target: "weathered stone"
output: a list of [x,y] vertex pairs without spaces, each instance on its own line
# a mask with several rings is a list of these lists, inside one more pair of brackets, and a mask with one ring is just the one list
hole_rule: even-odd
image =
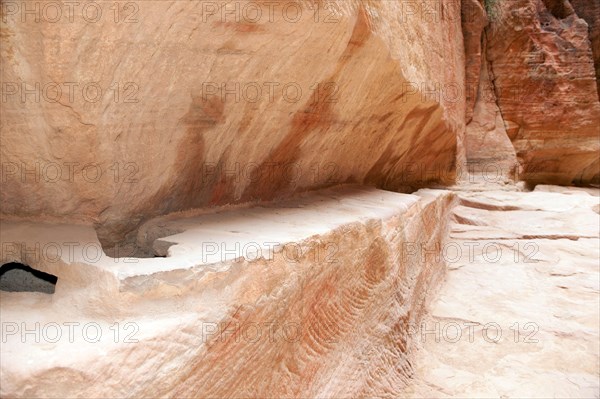
[[569,1],[577,15],[584,20],[588,25],[588,30],[595,68],[597,91],[600,99],[600,2],[596,1],[578,0],[569,0]]
[[[449,269],[446,279],[421,327],[414,332],[422,348],[416,352],[414,383],[404,392],[403,397],[423,398],[480,397],[593,397],[598,394],[600,319],[597,307],[599,295],[600,216],[592,209],[598,206],[598,189],[591,195],[585,191],[555,187],[545,187],[530,193],[505,192],[459,193],[461,207],[457,208],[457,221],[452,224],[446,259]],[[467,213],[474,217],[463,218]]]
[[[101,257],[93,263],[80,248],[95,241],[93,229],[85,226],[12,223],[2,229],[3,248],[12,242],[22,242],[29,249],[33,242],[77,242],[76,251],[37,257],[20,251],[4,252],[2,261],[19,260],[59,276],[51,302],[45,294],[0,292],[2,326],[17,325],[19,330],[2,338],[0,393],[4,397],[348,397],[397,396],[412,375],[412,338],[408,327],[420,322],[428,298],[444,274],[445,265],[439,253],[446,234],[446,222],[454,196],[446,191],[424,190],[412,196],[364,188],[347,187],[323,191],[280,204],[267,204],[261,208],[239,208],[204,214],[177,214],[148,222],[140,232],[141,242],[153,233],[172,232],[159,240],[172,243],[165,258],[137,259]],[[63,328],[63,336],[53,344],[44,337],[39,345],[30,334],[23,339],[23,326],[33,330],[36,321],[42,330],[52,322]],[[71,343],[64,324],[76,322]],[[86,334],[82,333],[86,323],[98,323]],[[102,335],[95,344],[96,328]],[[54,338],[55,331],[43,332]]]
[[510,137],[522,168],[519,178],[534,183],[582,184],[600,182],[600,141],[600,104],[598,97],[592,52],[588,32],[588,24],[576,14],[567,1],[517,0],[508,2],[494,2],[493,13],[490,17],[491,23],[487,30],[487,56],[491,66],[491,77],[503,120],[515,132]]
[[[464,102],[461,98],[447,100],[438,93],[427,97],[422,90],[464,82],[463,53],[459,8],[453,18],[432,18],[409,14],[402,3],[391,1],[286,1],[278,2],[271,17],[267,2],[251,3],[264,11],[258,21],[245,2],[170,1],[132,2],[139,8],[128,24],[124,19],[134,11],[123,7],[119,23],[115,23],[115,11],[103,3],[103,17],[96,23],[83,19],[80,5],[71,23],[67,18],[57,23],[22,17],[22,9],[7,14],[2,29],[2,84],[9,85],[2,108],[3,215],[37,218],[41,215],[62,222],[97,222],[99,237],[108,249],[126,238],[133,242],[138,225],[150,217],[180,210],[257,200],[268,200],[295,192],[348,182],[363,183],[406,192],[428,184],[453,182],[457,135],[463,131]],[[37,166],[39,181],[23,173]],[[75,82],[74,99],[68,98],[68,82]],[[63,91],[57,102],[56,86],[45,86],[55,81]],[[96,102],[94,87],[102,90]],[[51,2],[38,2],[41,9]]]
[[466,85],[465,89],[466,93],[465,99],[466,103],[465,110],[465,121],[467,124],[471,121],[476,101],[479,96],[478,91],[480,76],[482,68],[482,44],[483,40],[482,35],[484,29],[488,22],[484,6],[479,0],[466,0],[461,3],[461,11],[462,31],[464,39],[465,57],[465,77]]
[[[72,2],[0,2],[1,108],[0,265],[17,261],[58,277],[57,285],[40,283],[28,274],[0,274],[0,290],[38,289],[54,293],[0,292],[0,397],[224,397],[267,398],[598,396],[598,270],[599,190],[538,185],[533,192],[523,193],[539,182],[584,185],[600,183],[599,21],[600,3],[577,0],[482,0],[404,1],[352,0]],[[500,341],[465,342],[465,329],[485,334],[488,322],[498,322],[505,333]],[[542,344],[511,342],[511,333],[523,339],[531,325],[538,326]],[[428,318],[423,316],[449,264],[450,275]],[[431,186],[461,192],[458,207],[451,191],[431,190]],[[450,332],[463,334],[463,341],[454,341]]]
[[515,151],[507,135],[507,131],[498,105],[493,83],[490,78],[491,66],[487,59],[487,36],[485,28],[489,23],[487,14],[483,4],[476,0],[470,0],[462,2],[462,26],[465,43],[466,109],[465,120],[466,126],[464,143],[465,162],[462,166],[462,171],[459,175],[460,182],[472,184],[481,179],[487,184],[492,178],[495,184],[503,184],[513,181],[515,177],[515,171],[518,167]]

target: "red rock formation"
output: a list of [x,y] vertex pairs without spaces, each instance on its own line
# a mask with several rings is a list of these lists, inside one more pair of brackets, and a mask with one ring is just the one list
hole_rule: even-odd
[[600,96],[600,2],[592,0],[569,0],[577,15],[585,20],[588,25],[589,39],[590,39],[596,74],[596,81],[599,98]]
[[523,170],[519,178],[533,183],[550,182],[565,184],[582,184],[600,181],[599,165],[600,104],[598,100],[593,60],[587,25],[574,11],[567,1],[518,0],[509,2],[494,2],[490,16],[491,22],[486,31],[487,39],[487,54],[491,67],[491,77],[503,120]]
[[[598,99],[599,2],[588,5],[582,0],[485,0],[397,1],[375,0],[190,1],[72,2],[1,2],[1,112],[1,263],[19,261],[59,277],[52,301],[41,294],[2,293],[2,329],[35,320],[64,323],[93,320],[106,334],[103,342],[67,341],[30,345],[13,331],[1,352],[0,397],[400,397],[413,372],[414,326],[421,320],[428,298],[446,269],[444,245],[453,193],[424,189],[414,195],[394,193],[455,183],[458,165],[487,182],[508,184],[515,180],[571,184],[600,183],[600,103]],[[548,251],[543,258],[564,258],[571,252],[598,254],[587,240],[597,239],[597,200],[577,198],[571,189],[567,195],[463,194],[452,237],[460,244],[476,241],[536,239],[579,242],[574,246],[563,245],[565,254]],[[580,314],[587,339],[572,343],[584,353],[599,334],[587,307],[597,255],[580,288],[586,299]],[[459,309],[474,310],[485,273],[461,263],[474,286]],[[465,375],[433,371],[434,379],[424,378],[426,390],[461,395],[464,390],[435,384],[435,378],[456,375],[449,383],[464,385]],[[114,322],[138,325],[141,341],[132,346],[114,338]],[[597,392],[593,352],[580,367],[585,386],[578,393]],[[237,251],[237,244],[256,244],[255,237],[273,245],[273,259]],[[329,243],[339,250],[335,264],[318,259]],[[301,192],[350,182],[386,189],[342,186],[303,196]],[[257,341],[238,326],[267,326]],[[514,289],[514,276],[495,266],[493,273]],[[299,259],[285,259],[287,243],[304,251]],[[493,385],[470,396],[503,396]],[[230,244],[208,256],[204,244]],[[537,211],[542,200],[558,211]],[[91,260],[85,244],[92,244],[98,257]],[[84,249],[71,259],[73,242]],[[273,322],[280,340],[271,341]],[[468,365],[475,375],[482,369],[476,364]],[[461,314],[441,313],[449,321]],[[548,396],[562,396],[547,386]],[[254,207],[254,201],[277,200]],[[301,330],[284,331],[286,323]],[[511,255],[501,262],[515,264]]]
[[462,19],[465,44],[466,74],[466,126],[464,146],[466,159],[466,163],[460,177],[462,181],[472,183],[478,181],[485,184],[494,183],[503,184],[509,182],[513,179],[517,163],[514,149],[508,137],[504,123],[497,101],[493,83],[490,78],[491,67],[487,59],[487,37],[485,29],[489,21],[483,4],[476,0],[470,0],[462,3]]
[[465,114],[465,121],[467,124],[472,120],[474,107],[477,99],[479,95],[478,91],[480,76],[482,69],[482,34],[484,29],[488,22],[484,8],[479,0],[466,0],[462,2],[461,14],[462,20],[462,30],[464,38],[465,58],[466,105]]

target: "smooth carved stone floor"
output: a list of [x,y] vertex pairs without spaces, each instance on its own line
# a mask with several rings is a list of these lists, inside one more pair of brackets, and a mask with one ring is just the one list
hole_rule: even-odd
[[531,193],[503,192],[460,193],[460,205],[455,210],[447,254],[449,274],[423,325],[412,333],[420,342],[413,385],[402,394],[406,397],[515,398],[533,397],[540,398],[599,398],[600,353],[599,238],[600,223],[598,190],[539,186]]
[[[2,222],[2,263],[16,261],[58,276],[55,294],[1,292],[0,299],[2,327],[0,389],[1,397],[154,397],[315,397],[398,396],[413,375],[412,341],[408,328],[421,320],[428,299],[446,270],[443,260],[435,256],[447,235],[447,221],[456,196],[449,192],[425,189],[411,195],[350,186],[320,191],[285,202],[199,213],[176,214],[148,222],[139,232],[138,242],[161,258],[111,258],[102,254],[96,259],[92,250],[98,239],[90,226],[36,224],[29,222]],[[429,249],[430,256],[422,257],[414,251],[406,252],[407,244]]]

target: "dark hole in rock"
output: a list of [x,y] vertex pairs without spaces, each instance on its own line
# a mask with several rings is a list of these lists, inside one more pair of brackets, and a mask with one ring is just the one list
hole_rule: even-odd
[[564,19],[573,14],[574,11],[570,3],[566,0],[543,0],[543,2],[546,7],[555,18],[560,19]]
[[3,264],[0,268],[0,291],[19,292],[38,292],[50,294],[54,293],[57,280],[56,276],[36,270],[26,265],[15,262]]

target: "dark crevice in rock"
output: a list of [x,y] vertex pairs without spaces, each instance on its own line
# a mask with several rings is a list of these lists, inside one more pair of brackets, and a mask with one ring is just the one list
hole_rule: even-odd
[[5,264],[0,267],[0,291],[17,292],[40,292],[50,294],[54,294],[57,281],[57,276],[36,270],[26,265],[15,262],[11,262]]
[[544,5],[553,16],[558,19],[562,19],[566,18],[574,13],[573,7],[571,5],[567,0],[543,0]]
[[503,114],[502,109],[498,100],[501,94],[497,86],[496,81],[496,76],[494,72],[493,64],[490,60],[489,55],[487,52],[489,47],[488,43],[488,38],[489,24],[484,30],[482,35],[483,39],[484,46],[482,52],[486,52],[485,63],[482,64],[482,68],[487,68],[489,76],[489,80],[493,90],[494,94],[494,100],[499,113],[504,124],[506,125],[506,120]]

